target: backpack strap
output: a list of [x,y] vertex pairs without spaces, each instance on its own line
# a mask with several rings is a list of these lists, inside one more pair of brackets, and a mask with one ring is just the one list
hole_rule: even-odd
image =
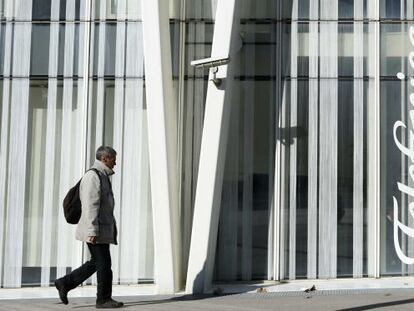
[[102,181],[101,176],[99,172],[96,168],[89,168],[91,169],[87,170],[88,171],[92,170],[93,171],[97,174],[100,181],[100,187],[102,187]]

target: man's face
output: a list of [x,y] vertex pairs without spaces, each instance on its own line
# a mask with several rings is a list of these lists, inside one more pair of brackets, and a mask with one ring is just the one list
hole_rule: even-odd
[[108,168],[113,169],[116,164],[116,156],[112,157],[107,156],[103,156],[101,159],[101,160]]

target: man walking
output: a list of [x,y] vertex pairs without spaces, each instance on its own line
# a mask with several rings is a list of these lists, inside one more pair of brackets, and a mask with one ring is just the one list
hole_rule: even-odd
[[113,214],[114,206],[114,199],[110,180],[108,177],[114,173],[113,169],[116,164],[116,151],[112,148],[108,146],[100,146],[96,152],[96,160],[92,167],[94,170],[90,170],[85,173],[80,184],[79,194],[82,205],[82,214],[76,229],[76,239],[87,243],[91,255],[91,259],[69,274],[55,281],[55,285],[59,293],[59,297],[64,304],[68,304],[67,293],[78,286],[87,279],[95,272],[97,272],[97,291],[96,308],[119,308],[123,306],[123,302],[118,302],[112,299],[112,279],[111,260],[109,246],[111,244],[117,244],[117,233],[116,222]]

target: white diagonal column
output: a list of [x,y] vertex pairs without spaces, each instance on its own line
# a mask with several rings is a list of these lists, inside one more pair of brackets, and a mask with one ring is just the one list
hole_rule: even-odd
[[[191,240],[186,286],[186,293],[201,293],[209,288],[212,281],[218,225],[220,210],[221,194],[223,174],[231,105],[230,93],[231,83],[231,67],[236,63],[231,60],[230,64],[219,67],[217,77],[224,79],[221,87],[216,87],[212,81],[212,73],[208,84],[203,131],[202,137],[197,184]],[[230,55],[230,60],[234,58],[232,40],[237,32],[239,22],[236,13],[236,0],[219,0],[217,10],[211,57],[221,57]]]
[[172,293],[178,289],[180,272],[179,266],[180,260],[179,228],[178,215],[177,166],[176,156],[177,128],[176,124],[175,97],[173,93],[171,54],[170,49],[169,12],[168,1],[158,0],[142,1],[143,36],[146,89],[146,97],[148,116],[150,171],[154,232],[154,246],[155,268],[154,275],[158,293]]

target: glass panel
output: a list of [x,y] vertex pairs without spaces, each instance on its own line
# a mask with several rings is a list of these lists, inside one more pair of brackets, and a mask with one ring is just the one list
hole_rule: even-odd
[[33,0],[32,19],[33,21],[42,20],[50,20],[51,14],[51,6],[52,0]]
[[[119,70],[116,71],[119,62],[124,62],[125,55],[116,48],[126,49],[126,43],[130,47],[129,50],[134,47],[139,49],[138,53],[142,53],[142,23],[138,22],[130,22],[126,23],[122,22],[114,23],[108,23],[95,23],[93,33],[92,31],[93,48],[91,51],[91,60],[93,68],[92,74],[99,77],[108,76],[119,76]],[[142,77],[143,69],[143,61],[141,58],[141,61],[132,63],[135,67],[122,68],[123,75],[130,77]]]
[[[287,0],[282,2],[282,19],[305,20],[317,20],[319,15],[321,11],[318,10],[316,14],[312,11],[312,7],[315,8],[326,6],[327,3],[337,3],[337,10],[334,12],[330,12],[337,15],[338,19],[343,20],[347,19],[354,20],[360,20],[364,18],[367,18],[373,15],[372,13],[368,14],[367,9],[368,0],[344,0],[330,1],[326,2],[320,1],[315,2],[314,0]],[[337,18],[328,18],[328,20],[334,20]]]
[[41,76],[39,75],[48,76],[49,55],[50,29],[50,25],[46,24],[34,24],[32,30],[31,65],[31,75]]
[[218,0],[188,0],[190,1],[186,1],[186,19],[207,19],[207,20],[211,19],[215,19],[217,4]]
[[408,53],[412,50],[412,46],[410,43],[408,35],[408,29],[412,24],[387,24],[385,23],[381,25],[381,76],[396,77],[397,72],[402,72],[406,73],[410,66],[407,57]]
[[134,20],[141,20],[141,0],[97,0],[93,2],[92,15],[92,19],[97,20]]
[[[149,160],[147,118],[144,91],[144,63],[142,41],[142,22],[118,22],[96,22],[91,33],[91,40],[92,44],[90,58],[93,70],[90,74],[90,102],[88,150],[88,163],[93,164],[95,151],[99,145],[112,145],[118,152],[116,173],[112,178],[113,189],[116,202],[115,216],[121,228],[118,239],[120,248],[112,253],[114,280],[123,284],[154,280],[154,255],[150,183],[149,174]],[[121,247],[128,244],[132,247]]]
[[242,19],[273,19],[277,17],[277,9],[278,1],[271,0],[253,1],[247,0],[239,1],[240,5],[240,15]]
[[221,208],[215,268],[215,280],[220,281],[227,281],[261,279],[267,279],[268,275],[269,241],[269,209],[271,205],[272,181],[273,175],[274,112],[276,99],[274,79],[276,68],[268,64],[275,64],[276,50],[274,39],[275,30],[274,26],[268,23],[264,25],[260,22],[248,21],[241,29],[243,45],[239,54],[232,59],[236,64],[236,78],[230,82],[230,87],[233,94],[229,136],[228,140],[221,203]]
[[[79,250],[79,244],[73,239],[74,227],[68,226],[62,218],[60,209],[56,210],[55,206],[60,206],[60,199],[70,187],[74,185],[81,175],[82,154],[73,150],[82,150],[82,130],[83,108],[79,100],[78,89],[81,93],[83,89],[77,87],[82,85],[82,80],[61,81],[51,80],[32,80],[30,86],[30,97],[28,117],[27,157],[28,161],[25,178],[27,183],[25,199],[25,210],[22,283],[29,285],[50,285],[57,276],[64,274],[67,270],[75,267],[81,263],[81,254]],[[69,159],[66,154],[73,154]],[[39,184],[38,180],[45,180]]]
[[399,25],[389,24],[383,24],[381,28],[382,33],[381,48],[382,53],[381,64],[381,195],[381,275],[413,275],[414,269],[412,264],[414,256],[414,237],[401,227],[403,225],[414,228],[414,219],[410,211],[413,200],[412,189],[414,185],[412,172],[413,158],[410,154],[412,149],[412,138],[413,124],[411,115],[413,86],[410,81],[414,76],[414,67],[410,65],[411,59],[410,55],[414,49],[414,45],[409,34],[413,29],[413,23]]
[[380,0],[380,16],[381,18],[392,19],[401,19],[405,18],[401,15],[401,3],[403,3],[403,1],[387,0]]
[[[282,60],[284,78],[282,82],[282,124],[279,130],[281,134],[282,165],[281,258],[281,277],[290,279],[309,278],[360,277],[367,275],[366,234],[367,221],[366,192],[366,111],[369,91],[373,81],[368,75],[367,69],[369,51],[368,38],[368,26],[361,22],[348,23],[326,22],[297,23],[285,24],[283,39],[284,52]],[[319,50],[318,45],[327,47]]]

